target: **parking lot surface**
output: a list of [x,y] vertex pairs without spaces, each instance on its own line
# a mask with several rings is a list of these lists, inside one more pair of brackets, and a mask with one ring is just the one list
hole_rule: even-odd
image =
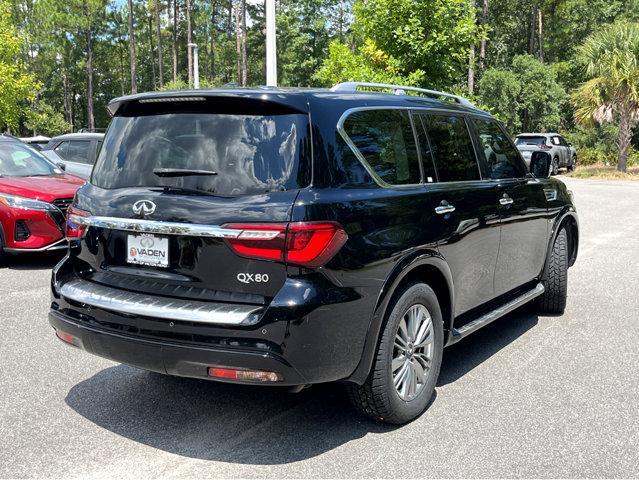
[[19,257],[0,270],[0,360],[0,477],[9,477],[403,477],[638,477],[639,467],[639,182],[611,182],[565,179],[574,193],[580,219],[581,241],[578,262],[569,272],[568,310],[562,317],[539,316],[528,310],[509,315],[445,351],[441,375],[433,404],[423,416],[403,427],[391,427],[369,422],[353,413],[339,386],[318,386],[294,395],[277,388],[242,387],[152,374],[105,360],[68,347],[56,339],[47,322],[50,270],[57,257],[39,256]]

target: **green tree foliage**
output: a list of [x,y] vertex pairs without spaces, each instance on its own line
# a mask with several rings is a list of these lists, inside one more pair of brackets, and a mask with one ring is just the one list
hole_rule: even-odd
[[329,18],[330,13],[337,3],[333,0],[289,0],[280,3],[280,11],[277,17],[278,35],[278,55],[280,64],[280,81],[287,85],[296,86],[311,86],[313,82],[313,76],[328,53],[329,43],[333,34]]
[[490,110],[505,122],[511,131],[545,131],[558,130],[561,122],[560,112],[567,99],[567,94],[561,85],[557,82],[556,73],[551,67],[543,64],[530,55],[519,55],[514,57],[510,69],[500,69],[494,68],[486,71],[479,84],[479,97],[484,105],[488,106]]
[[424,80],[429,87],[447,88],[458,79],[466,67],[469,44],[478,40],[480,32],[475,20],[476,13],[473,4],[467,0],[356,0],[354,7],[356,24],[364,38],[371,39],[380,50],[397,60],[401,74],[406,77],[412,72],[419,70],[424,71]]
[[64,118],[63,114],[55,109],[50,105],[42,101],[25,111],[25,120],[24,124],[27,129],[35,133],[49,136],[53,136],[65,133],[71,130],[71,126]]
[[423,80],[424,72],[420,70],[413,71],[407,76],[402,75],[400,62],[385,53],[376,47],[372,40],[368,40],[359,48],[357,53],[353,53],[347,46],[337,41],[332,42],[329,47],[329,56],[316,73],[315,78],[319,83],[327,86],[346,81],[362,81],[409,85],[419,85]]
[[632,129],[639,119],[639,23],[618,23],[609,26],[590,36],[578,51],[578,58],[585,67],[586,74],[590,79],[578,88],[573,96],[578,122],[589,126],[594,122],[611,122],[618,125],[619,131],[617,143],[618,149],[618,170],[625,172],[632,138]]
[[520,131],[521,127],[521,121],[518,100],[521,94],[522,88],[521,82],[515,73],[509,70],[493,68],[486,71],[482,77],[479,86],[480,91],[479,98],[481,102],[488,110],[499,118],[505,124],[509,131],[514,132]]
[[12,22],[9,4],[3,0],[0,0],[0,130],[17,128],[20,117],[27,101],[31,100],[39,87],[33,77],[27,73],[26,66],[20,56],[25,44],[23,37],[19,36]]

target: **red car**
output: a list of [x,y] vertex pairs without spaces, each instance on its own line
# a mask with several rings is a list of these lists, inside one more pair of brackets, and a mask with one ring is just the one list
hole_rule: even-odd
[[79,187],[85,182],[81,179],[65,173],[32,148],[12,138],[0,136],[0,255],[4,252],[42,251],[66,248],[65,227],[66,211]]

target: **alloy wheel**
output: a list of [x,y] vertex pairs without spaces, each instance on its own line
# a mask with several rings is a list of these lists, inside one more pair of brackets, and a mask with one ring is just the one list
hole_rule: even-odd
[[427,382],[432,364],[434,345],[434,330],[431,316],[427,308],[421,304],[417,304],[408,308],[399,323],[395,337],[391,370],[394,386],[400,398],[405,401],[410,401],[417,397]]

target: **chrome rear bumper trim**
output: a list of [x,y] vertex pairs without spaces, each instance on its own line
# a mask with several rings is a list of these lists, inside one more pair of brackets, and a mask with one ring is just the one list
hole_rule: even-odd
[[113,217],[92,216],[86,217],[74,216],[73,220],[84,225],[93,227],[144,233],[193,236],[220,238],[236,238],[240,235],[241,230],[224,229],[216,225],[194,224],[186,223],[157,221],[142,219],[132,219]]
[[60,295],[66,298],[79,303],[116,312],[177,321],[183,321],[224,325],[250,325],[256,323],[259,319],[257,313],[261,308],[250,305],[216,303],[154,296],[117,289],[78,279],[62,284],[59,288]]

